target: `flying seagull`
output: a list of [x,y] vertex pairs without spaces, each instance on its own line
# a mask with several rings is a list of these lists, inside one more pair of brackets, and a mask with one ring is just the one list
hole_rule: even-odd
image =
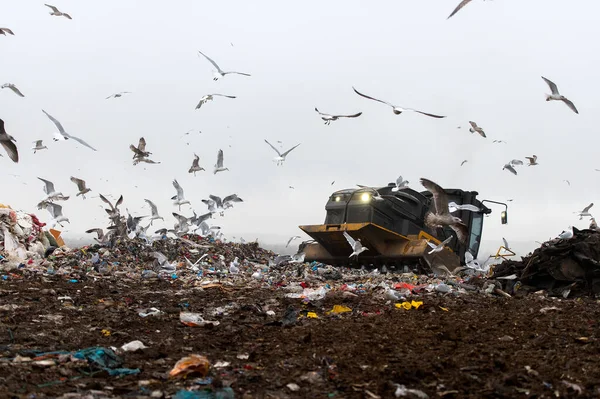
[[358,117],[363,114],[362,113],[362,112],[350,115],[335,115],[327,114],[320,112],[315,106],[315,111],[321,115],[321,120],[325,121],[325,125],[330,125],[331,121],[334,121],[339,119],[340,118],[354,118]]
[[5,89],[3,88],[8,88],[14,92],[16,94],[21,97],[25,97],[22,93],[14,84],[10,83],[6,83],[1,86],[0,87],[0,88]]
[[472,133],[476,132],[479,133],[482,137],[486,138],[486,135],[481,127],[478,126],[476,122],[470,121],[469,122],[471,126],[472,127],[468,130]]
[[191,167],[189,168],[188,173],[193,173],[195,177],[197,171],[200,171],[205,170],[205,169],[199,166],[199,155],[198,157],[195,153],[194,155],[194,159]]
[[61,222],[66,222],[70,224],[70,223],[69,219],[62,214],[62,206],[57,204],[51,203],[47,203],[46,205],[46,209],[50,214],[52,216],[52,220],[50,224],[50,225],[54,227],[57,223],[58,224],[62,227]]
[[77,185],[79,192],[75,195],[77,196],[81,195],[84,200],[85,198],[85,194],[91,191],[91,189],[87,188],[86,185],[85,181],[81,179],[73,177],[71,177],[70,180]]
[[574,212],[578,214],[579,218],[579,220],[582,220],[583,217],[592,217],[592,216],[589,212],[589,211],[594,204],[592,203],[589,204],[589,205],[585,207],[582,211],[578,212]]
[[509,171],[515,175],[517,175],[517,172],[513,165],[510,163],[506,163],[508,164],[505,164],[502,170],[506,170],[505,169]]
[[355,255],[358,257],[359,254],[367,250],[368,250],[368,248],[362,246],[360,239],[355,240],[349,235],[347,231],[344,231],[343,234],[347,241],[350,245],[353,251],[349,256],[349,258],[350,258]]
[[448,19],[455,15],[458,11],[468,4],[471,0],[462,0],[449,16],[446,18]]
[[7,28],[0,27],[0,34],[2,35],[6,35],[6,33],[11,34],[9,35],[14,35],[13,31],[11,29]]
[[151,210],[150,225],[152,225],[154,219],[155,220],[160,219],[164,221],[164,218],[160,216],[159,216],[156,205],[151,201],[147,199],[144,200],[148,203],[148,204]]
[[466,162],[467,164],[468,160],[464,160],[462,161],[460,166],[463,166]]
[[213,94],[208,94],[203,96],[200,100],[195,109],[200,109],[202,105],[203,105],[209,101],[213,101],[214,100],[214,96],[218,96],[235,99],[237,97],[235,96],[221,94],[215,93]]
[[109,230],[105,235],[103,229],[99,228],[94,228],[84,231],[87,233],[96,233],[98,238],[94,238],[94,240],[101,244],[104,244],[108,242],[111,235],[112,235],[113,231]]
[[404,189],[408,187],[409,181],[405,180],[404,180],[402,176],[399,176],[396,180],[395,184],[395,188],[394,186],[391,191],[394,192]]
[[134,153],[133,159],[147,157],[152,154],[151,152],[147,151],[146,150],[146,142],[144,138],[145,137],[140,137],[137,148],[132,144],[131,143],[129,147]]
[[18,150],[15,143],[16,141],[13,136],[9,135],[5,130],[4,121],[0,118],[0,143],[3,146],[9,157],[13,162],[18,163],[19,159]]
[[516,159],[514,159],[509,162],[512,166],[523,165],[523,161]]
[[474,205],[470,204],[457,204],[454,202],[449,202],[448,206],[450,211],[448,212],[453,213],[457,211],[462,210],[474,212],[479,212],[482,210],[481,209]]
[[573,103],[568,99],[559,93],[557,85],[548,79],[542,76],[542,79],[547,83],[551,90],[552,94],[546,94],[546,101],[556,100],[557,101],[562,101],[574,112],[578,114],[578,111]]
[[216,62],[200,51],[198,51],[201,55],[205,57],[216,69],[216,71],[213,71],[213,80],[217,81],[218,79],[223,77],[228,74],[237,74],[247,76],[252,76],[249,74],[240,72],[230,71],[223,71],[216,63]]
[[181,209],[181,205],[186,204],[187,204],[191,206],[190,201],[186,200],[184,197],[184,192],[182,188],[177,181],[178,180],[173,180],[173,185],[175,188],[177,192],[177,194],[170,199],[174,200],[174,205],[178,205],[179,209],[180,211]]
[[299,239],[302,237],[300,236],[293,236],[287,241],[286,248],[287,248],[291,242],[295,240],[295,239]]
[[42,144],[43,140],[37,140],[33,143],[35,143],[35,145],[32,149],[34,150],[34,154],[38,151],[45,149],[47,149],[47,147],[46,146]]
[[47,4],[44,5],[52,9],[52,12],[50,12],[50,15],[57,16],[63,16],[69,19],[72,19],[70,15],[66,13],[59,11],[57,7]]
[[121,97],[125,94],[131,94],[131,92],[125,91],[117,93],[111,95],[105,98],[108,99],[113,98],[117,98]]
[[538,156],[534,155],[531,157],[524,157],[529,160],[529,162],[528,166],[531,166],[538,165],[537,161],[537,157]]
[[503,143],[507,144],[507,142],[503,140],[494,140],[491,142],[496,143]]
[[427,244],[433,249],[427,253],[430,255],[434,253],[442,251],[445,246],[451,241],[454,236],[451,236],[439,244],[437,245],[427,240]]
[[430,211],[425,215],[425,222],[428,227],[432,228],[448,226],[456,232],[459,242],[464,244],[467,242],[468,234],[468,227],[460,218],[450,215],[448,197],[446,193],[442,187],[430,180],[424,178],[420,178],[421,183],[426,189],[432,193],[433,197],[433,201],[435,209],[435,213]]
[[392,107],[394,114],[398,115],[406,111],[411,111],[419,113],[428,116],[436,118],[445,118],[445,116],[442,116],[428,113],[409,108],[405,108],[394,105],[385,101],[380,100],[366,95],[359,92],[353,87],[353,90],[359,95],[368,99],[376,101],[387,105],[391,107]]
[[38,179],[42,181],[45,185],[43,189],[45,194],[47,195],[45,199],[46,200],[66,200],[70,197],[66,197],[61,193],[63,192],[57,192],[53,183],[52,182],[38,177]]
[[212,173],[216,174],[219,172],[227,171],[230,169],[223,167],[223,150],[221,149],[219,149],[218,154],[217,161],[215,165],[214,166],[214,172]]
[[273,161],[278,163],[277,164],[278,166],[283,164],[286,159],[286,157],[290,152],[301,144],[301,143],[298,144],[286,151],[282,153],[275,147],[265,139],[264,141],[278,154],[278,157],[275,157]]
[[571,186],[571,184],[569,180],[562,180],[565,182],[570,186]]
[[59,131],[60,135],[55,135],[55,141],[72,139],[89,148],[94,151],[98,151],[97,150],[78,137],[70,135],[71,134],[67,133],[60,122],[42,109],[44,113],[55,125]]

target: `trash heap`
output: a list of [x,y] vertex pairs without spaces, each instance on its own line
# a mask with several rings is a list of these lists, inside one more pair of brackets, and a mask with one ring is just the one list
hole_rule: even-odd
[[506,260],[494,268],[493,278],[502,282],[505,291],[510,294],[527,293],[546,289],[549,295],[566,297],[591,293],[596,294],[600,293],[600,232],[588,229],[582,230],[573,229],[575,235],[569,239],[557,239],[546,242],[531,254],[519,261]]

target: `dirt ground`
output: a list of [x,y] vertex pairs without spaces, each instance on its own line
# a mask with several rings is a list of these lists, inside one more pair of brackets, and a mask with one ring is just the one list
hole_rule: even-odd
[[[561,300],[532,295],[525,298],[502,298],[473,295],[429,294],[418,298],[424,304],[417,309],[400,309],[368,292],[351,298],[339,292],[328,294],[324,300],[307,304],[298,299],[284,298],[282,289],[209,288],[204,290],[184,288],[179,281],[120,282],[115,276],[97,281],[69,282],[57,278],[34,282],[11,278],[0,283],[0,398],[59,397],[67,393],[95,393],[92,397],[169,397],[184,388],[217,392],[223,386],[230,386],[237,398],[393,398],[398,384],[424,392],[431,398],[502,398],[599,397],[600,379],[598,330],[600,317],[599,305],[594,299]],[[148,348],[138,352],[120,353],[125,368],[140,369],[137,375],[113,376],[67,359],[54,358],[56,365],[36,365],[30,361],[13,362],[17,355],[39,360],[34,352],[75,351],[94,346],[117,347],[134,340],[141,340]],[[168,373],[179,359],[190,354],[205,355],[212,364],[207,380],[192,376],[183,379],[168,379]],[[188,327],[178,320],[182,310],[202,313],[206,319],[221,321],[218,326]],[[301,313],[295,324],[283,326],[279,323],[289,306]],[[163,313],[157,316],[139,317],[139,309],[159,308]],[[326,314],[335,305],[344,305],[352,309],[351,313]],[[210,311],[220,307],[226,314],[214,315]],[[318,318],[306,317],[306,311],[315,312]],[[217,362],[230,362],[223,367],[215,368]],[[297,384],[296,392],[286,386],[291,383]],[[267,310],[275,311],[275,316],[266,315]]]

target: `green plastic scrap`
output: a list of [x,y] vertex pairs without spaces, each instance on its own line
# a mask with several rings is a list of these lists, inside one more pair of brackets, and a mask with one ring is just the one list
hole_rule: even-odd
[[176,393],[173,399],[234,399],[234,393],[233,389],[229,387],[225,387],[214,391],[210,390],[203,390],[193,391],[181,390]]

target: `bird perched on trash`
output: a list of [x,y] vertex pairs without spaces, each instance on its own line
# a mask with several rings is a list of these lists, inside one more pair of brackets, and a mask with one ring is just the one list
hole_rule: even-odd
[[472,121],[468,121],[471,126],[472,127],[468,130],[472,133],[476,132],[482,136],[482,137],[486,138],[486,135],[481,127],[478,126],[476,122]]
[[237,97],[236,96],[214,93],[212,94],[208,94],[203,96],[199,101],[199,102],[195,108],[196,110],[201,108],[202,106],[203,105],[209,101],[213,101],[214,100],[214,96],[218,96],[228,98],[234,99]]
[[9,157],[13,162],[18,163],[19,159],[18,150],[16,144],[15,145],[16,140],[14,137],[8,134],[5,129],[4,121],[0,118],[0,143],[3,147],[7,153]]
[[194,159],[191,167],[189,168],[188,173],[193,173],[195,177],[196,173],[196,172],[200,171],[205,170],[205,169],[199,166],[199,156],[195,154],[194,155]]
[[79,192],[75,195],[77,196],[81,195],[83,199],[87,198],[84,195],[92,190],[86,187],[86,182],[83,180],[78,178],[72,177],[71,176],[70,180],[77,185]]
[[363,252],[369,250],[368,248],[363,246],[360,239],[354,239],[349,235],[347,231],[344,231],[343,234],[353,251],[349,256],[349,258],[356,255],[358,257]]
[[181,210],[181,205],[187,204],[191,206],[191,205],[190,201],[185,199],[184,196],[184,192],[182,188],[175,178],[172,183],[178,193],[170,199],[174,200],[174,205],[177,205],[179,210]]
[[508,250],[511,250],[507,241],[503,236],[502,241],[503,239],[504,248]]
[[445,118],[445,116],[442,116],[424,112],[414,109],[397,106],[388,102],[371,97],[366,95],[359,92],[353,87],[355,93],[365,98],[378,102],[388,105],[392,108],[394,114],[399,115],[406,111],[410,111],[422,114],[430,117],[437,118]]
[[582,211],[578,212],[574,212],[579,215],[579,220],[582,220],[583,217],[593,217],[589,211],[594,204],[595,203],[590,203],[589,205],[585,207]]
[[5,37],[7,33],[11,35],[14,35],[14,33],[11,29],[2,27],[0,27],[0,35],[5,35]]
[[48,149],[47,146],[46,146],[42,144],[43,140],[36,140],[35,142],[34,140],[35,146],[31,148],[34,152],[34,154],[38,151],[45,149]]
[[355,114],[349,115],[335,115],[327,114],[320,112],[315,106],[315,111],[320,115],[322,120],[325,121],[325,125],[330,125],[331,121],[335,121],[339,119],[340,118],[354,118],[358,117],[363,114],[361,113],[363,112],[359,112]]
[[589,228],[591,230],[600,231],[597,224],[595,220],[592,216]]
[[198,51],[198,53],[207,59],[216,69],[216,71],[213,71],[213,80],[217,81],[219,78],[223,78],[225,75],[232,74],[236,74],[246,76],[252,76],[249,74],[240,72],[230,71],[223,71],[216,62],[206,55],[200,51]]
[[567,240],[572,238],[574,236],[573,227],[574,226],[569,226],[567,230],[564,231],[560,234],[558,236],[559,239],[563,239]]
[[157,206],[151,201],[147,199],[145,199],[145,202],[147,202],[151,210],[150,223],[151,226],[153,222],[153,220],[157,220],[159,219],[164,221],[164,218],[159,215],[157,210]]
[[396,179],[395,184],[395,188],[394,186],[391,190],[392,192],[396,192],[403,189],[408,188],[409,181],[408,180],[404,180],[402,176],[400,176]]
[[21,97],[25,97],[19,89],[14,84],[10,83],[6,83],[1,86],[0,87],[0,88],[5,89],[3,88],[8,88],[14,92],[16,94]]
[[529,160],[529,162],[528,166],[531,166],[538,165],[537,161],[537,157],[538,156],[534,155],[531,157],[524,157]]
[[451,215],[449,211],[449,206],[448,197],[443,188],[429,179],[421,178],[421,183],[426,189],[432,193],[433,201],[435,209],[435,213],[430,210],[425,216],[425,223],[427,227],[434,228],[448,226],[456,232],[459,242],[466,244],[468,236],[468,226],[459,218]]
[[52,9],[52,10],[49,15],[58,16],[58,17],[62,16],[66,18],[71,20],[72,18],[69,14],[59,11],[57,7],[53,6],[54,5],[45,4],[45,6],[46,6]]
[[430,254],[430,255],[434,253],[442,251],[445,246],[451,241],[454,236],[450,236],[442,242],[441,243],[437,245],[427,240],[427,244],[433,249],[427,253]]
[[551,90],[552,94],[546,94],[546,101],[552,101],[552,100],[564,102],[572,111],[578,114],[578,111],[573,103],[568,99],[559,93],[557,85],[548,79],[542,76],[542,79],[547,83]]
[[229,169],[223,166],[224,159],[223,150],[219,148],[216,165],[215,163],[214,168],[213,174],[217,174],[218,172],[229,171]]
[[286,156],[293,150],[300,145],[300,143],[294,146],[288,150],[282,153],[275,147],[269,142],[265,139],[264,141],[278,154],[277,158],[276,156],[273,161],[277,163],[277,166],[283,165],[286,159]]

